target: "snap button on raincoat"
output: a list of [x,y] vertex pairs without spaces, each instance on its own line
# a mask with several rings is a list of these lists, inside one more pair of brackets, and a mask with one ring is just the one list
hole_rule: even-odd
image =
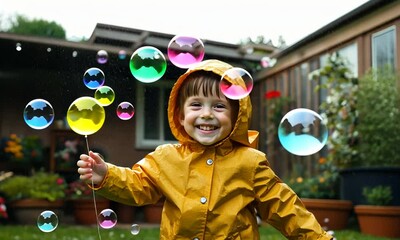
[[256,211],[262,219],[276,228],[289,239],[332,239],[321,227],[312,214],[306,210],[303,204],[294,192],[278,178],[270,167],[265,154],[256,149],[258,137],[258,132],[248,130],[252,107],[249,96],[239,100],[239,110],[237,120],[231,133],[226,139],[212,146],[203,146],[192,139],[184,130],[180,123],[177,109],[179,89],[189,74],[195,71],[211,71],[221,76],[232,66],[217,60],[206,60],[191,68],[177,80],[171,92],[168,107],[168,116],[171,129],[179,144],[166,144],[158,147],[133,166],[132,169],[119,167],[108,163],[108,171],[106,177],[96,190],[102,195],[110,199],[130,205],[138,206],[155,203],[165,198],[160,229],[160,238],[165,240],[180,239],[259,239],[258,226],[256,219]]

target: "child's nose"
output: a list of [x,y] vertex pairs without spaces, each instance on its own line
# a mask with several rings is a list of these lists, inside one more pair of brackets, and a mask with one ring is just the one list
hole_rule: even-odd
[[203,111],[201,115],[200,116],[201,118],[208,119],[213,119],[214,117],[214,116],[210,108],[206,107],[202,109],[204,110]]

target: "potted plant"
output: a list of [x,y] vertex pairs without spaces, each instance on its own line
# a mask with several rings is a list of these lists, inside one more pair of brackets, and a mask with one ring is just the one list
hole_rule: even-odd
[[156,224],[160,224],[161,222],[163,208],[165,199],[163,198],[156,203],[154,204],[145,205],[143,209],[144,209],[144,217],[146,222],[149,223]]
[[5,180],[0,183],[0,192],[5,194],[10,210],[10,214],[14,217],[17,222],[24,224],[31,224],[35,222],[41,211],[48,210],[52,210],[57,214],[61,215],[64,204],[64,201],[66,185],[65,181],[60,175],[53,173],[49,173],[42,171],[38,171],[29,176],[21,175],[14,175]]
[[[72,202],[73,213],[74,217],[76,223],[88,225],[97,223],[97,215],[104,209],[109,208],[110,204],[109,200],[97,195],[93,199],[93,191],[88,184],[81,180],[77,180],[68,184],[68,188],[66,190],[67,199]],[[94,208],[96,203],[96,209]],[[96,210],[97,208],[97,214]]]
[[400,237],[400,206],[392,206],[390,205],[393,199],[391,186],[378,185],[374,187],[367,187],[363,188],[363,195],[365,198],[367,205],[355,205],[355,211],[359,224],[361,232],[367,234],[383,237],[396,238]]
[[287,181],[291,187],[299,196],[307,209],[314,214],[314,215],[323,228],[327,230],[337,230],[346,229],[349,217],[353,208],[352,202],[347,200],[339,200],[339,174],[335,166],[331,161],[327,161],[327,159],[322,157],[318,160],[317,173],[302,177],[300,176],[292,178]]
[[398,148],[400,141],[400,101],[399,76],[395,73],[393,69],[385,68],[380,69],[372,69],[359,79],[359,89],[357,92],[357,109],[359,116],[358,123],[356,127],[359,137],[359,141],[357,145],[357,151],[358,157],[349,162],[346,167],[341,173],[342,183],[343,197],[352,200],[354,204],[365,204],[365,199],[362,195],[363,188],[378,185],[384,185],[391,186],[393,193],[393,203],[400,206],[400,188],[397,186],[400,181],[400,156],[398,153]]

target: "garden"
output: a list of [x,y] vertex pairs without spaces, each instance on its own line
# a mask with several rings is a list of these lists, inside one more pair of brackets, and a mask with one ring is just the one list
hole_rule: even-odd
[[[318,81],[317,90],[325,89],[327,97],[320,107],[324,119],[329,119],[325,123],[329,131],[329,136],[326,147],[320,154],[314,170],[310,172],[299,161],[285,181],[298,194],[309,211],[314,214],[324,229],[331,231],[337,239],[360,239],[369,240],[400,239],[400,158],[397,148],[400,141],[400,96],[398,88],[394,87],[398,82],[398,76],[390,69],[372,70],[359,79],[352,77],[344,60],[334,54],[329,57],[328,65],[311,74],[309,79]],[[22,165],[30,167],[16,174],[9,171],[0,172],[0,209],[1,239],[97,239],[99,234],[107,239],[159,239],[158,225],[160,214],[159,205],[150,206],[154,209],[159,219],[153,220],[145,216],[146,208],[128,208],[94,195],[90,188],[79,180],[73,181],[67,180],[62,174],[50,172],[39,168],[36,162],[44,153],[39,139],[35,136],[22,137],[12,134],[2,139],[0,159],[18,168]],[[115,209],[119,224],[109,229],[99,229],[94,207],[98,212],[103,209]],[[51,210],[58,216],[57,224],[52,231],[46,232],[42,231],[36,226],[38,217],[45,210]],[[275,101],[271,121],[275,123],[281,119],[282,109],[290,100],[273,91],[266,101]],[[285,239],[280,233],[266,223],[262,223],[260,227],[261,239]],[[138,224],[140,232],[132,232],[132,224]],[[277,130],[270,127],[269,132],[275,136]],[[95,196],[96,206],[92,205]],[[65,151],[62,156],[71,152]]]
[[[25,226],[7,225],[2,227],[1,235],[2,239],[28,239],[53,240],[57,239],[68,240],[94,240],[98,239],[98,234],[95,226],[79,226],[75,225],[59,226],[56,231],[49,233],[40,232],[35,226]],[[130,230],[130,226],[128,225],[107,230],[102,229],[100,233],[103,239],[112,239],[119,240],[126,239],[149,240],[155,240],[159,239],[159,231],[158,227],[153,225],[147,226],[144,224],[137,235],[133,235]],[[376,237],[362,234],[356,230],[342,230],[340,231],[335,231],[334,236],[339,240],[390,240],[390,238]],[[266,225],[260,227],[260,240],[283,240],[287,238],[283,236],[272,227]]]

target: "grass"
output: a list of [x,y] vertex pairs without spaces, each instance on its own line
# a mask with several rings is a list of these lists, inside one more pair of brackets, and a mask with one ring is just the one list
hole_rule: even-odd
[[[41,232],[37,227],[33,226],[9,225],[0,226],[0,239],[5,240],[33,240],[37,239],[44,240],[99,240],[100,238],[97,231],[97,227],[93,226],[74,226],[76,225],[59,226],[55,231],[48,233]],[[100,229],[101,239],[114,240],[128,239],[137,240],[155,240],[159,239],[159,231],[158,227],[143,227],[137,235],[131,235],[129,225],[126,226],[118,227],[111,229]],[[387,238],[383,238],[364,235],[355,230],[344,230],[342,231],[335,231],[335,237],[339,240],[390,240]],[[275,229],[269,226],[262,226],[260,229],[261,240],[282,240],[286,239]]]

